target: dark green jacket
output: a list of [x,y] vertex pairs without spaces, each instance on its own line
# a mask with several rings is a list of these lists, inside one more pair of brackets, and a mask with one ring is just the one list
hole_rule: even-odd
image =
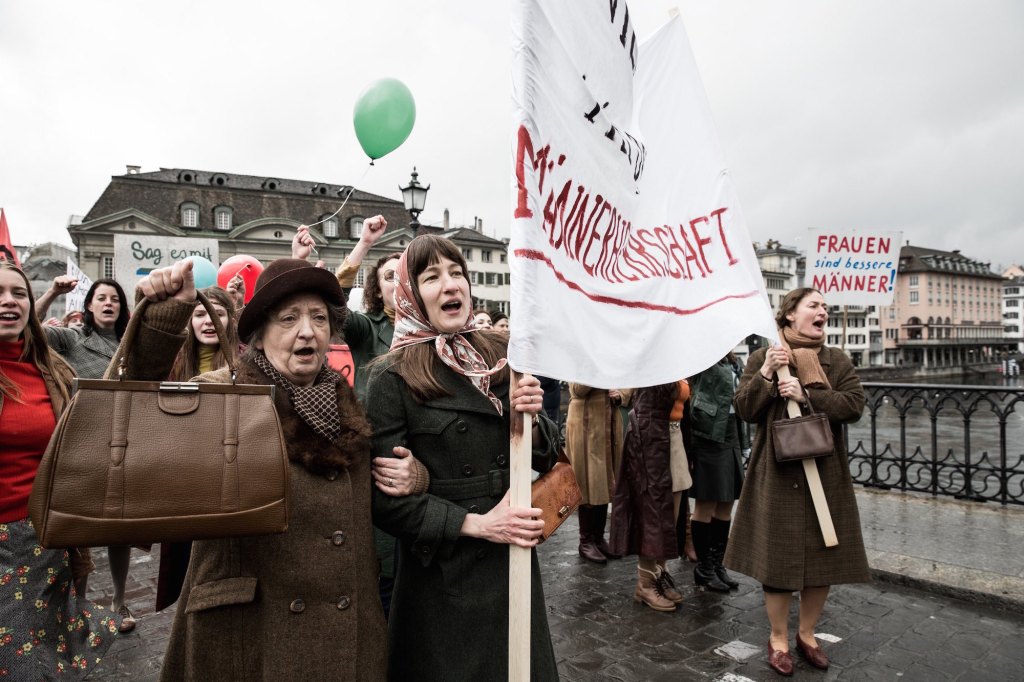
[[394,325],[384,312],[376,313],[365,313],[350,311],[346,318],[344,329],[344,338],[352,354],[355,370],[354,388],[360,401],[365,404],[367,378],[366,365],[375,358],[389,352],[394,332]]
[[[393,499],[374,490],[374,524],[399,538],[398,572],[389,621],[389,678],[395,680],[474,682],[507,679],[508,597],[508,546],[459,535],[467,512],[486,513],[501,500],[509,486],[509,407],[507,382],[492,384],[492,390],[503,403],[503,415],[467,378],[450,371],[442,372],[442,383],[452,395],[417,404],[406,384],[393,368],[385,366],[374,369],[368,384],[366,408],[374,428],[373,456],[390,457],[394,446],[405,445],[430,471],[431,483],[428,493]],[[531,679],[535,682],[558,679],[546,613],[539,566],[534,551],[532,560],[531,655]],[[554,449],[548,442],[536,443],[534,448]]]
[[728,360],[724,359],[690,379],[691,396],[690,411],[690,431],[694,435],[720,443],[725,442],[734,392],[734,383],[736,376],[732,365]]

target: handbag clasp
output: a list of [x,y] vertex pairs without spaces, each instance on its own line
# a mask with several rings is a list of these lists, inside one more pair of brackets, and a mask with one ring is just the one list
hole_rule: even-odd
[[159,391],[164,392],[175,392],[179,393],[188,392],[199,392],[199,384],[194,382],[161,382],[159,386]]

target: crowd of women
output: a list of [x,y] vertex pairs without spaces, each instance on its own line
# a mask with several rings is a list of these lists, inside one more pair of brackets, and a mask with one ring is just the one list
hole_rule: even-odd
[[[459,248],[442,237],[424,235],[370,267],[361,312],[347,311],[346,298],[364,257],[387,227],[380,216],[367,220],[359,244],[334,273],[306,262],[314,242],[305,227],[295,234],[292,256],[266,265],[247,304],[242,305],[241,282],[204,291],[228,336],[222,339],[197,295],[188,261],[153,271],[137,283],[141,328],[131,348],[122,348],[124,378],[228,383],[234,366],[240,383],[271,385],[290,463],[289,530],[278,535],[162,544],[156,608],[178,603],[161,673],[163,679],[289,679],[302,676],[364,680],[497,680],[507,678],[507,655],[496,649],[508,634],[508,546],[535,548],[541,536],[540,510],[509,504],[508,439],[511,410],[534,415],[534,462],[553,461],[559,446],[558,429],[545,413],[541,380],[526,376],[510,391],[506,316],[473,309],[468,268]],[[823,346],[825,304],[816,290],[800,289],[785,297],[777,317],[786,344],[753,354],[743,371],[731,355],[693,377],[664,385],[606,390],[571,383],[565,447],[582,490],[579,554],[592,563],[637,554],[636,601],[658,611],[671,612],[685,599],[667,565],[692,540],[696,586],[726,593],[738,585],[725,566],[761,582],[770,626],[769,664],[782,675],[792,674],[787,620],[792,592],[801,592],[796,649],[815,667],[829,665],[813,634],[831,584],[867,580],[867,568],[842,440],[820,469],[840,540],[839,549],[824,549],[799,465],[775,463],[768,425],[784,413],[784,399],[811,400],[836,429],[860,416],[864,395],[845,353]],[[116,636],[137,626],[124,594],[132,547],[108,547],[114,597],[108,606],[87,600],[90,549],[53,550],[41,548],[26,509],[37,467],[71,391],[72,377],[105,377],[127,325],[130,303],[117,281],[100,279],[88,292],[80,326],[44,326],[40,322],[53,299],[75,285],[62,277],[36,302],[24,272],[0,261],[0,675],[15,679],[82,678],[93,669]],[[532,551],[531,680],[558,679],[538,563]],[[348,343],[356,369],[351,384],[326,364],[332,339]],[[745,422],[757,424],[744,479]],[[780,379],[775,372],[792,366],[793,378]]]

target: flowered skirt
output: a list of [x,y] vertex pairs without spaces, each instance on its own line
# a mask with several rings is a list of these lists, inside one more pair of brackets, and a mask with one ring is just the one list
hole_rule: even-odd
[[113,641],[119,625],[116,615],[78,596],[73,585],[67,550],[45,550],[40,544],[30,519],[0,524],[0,678],[19,680],[82,679],[94,668]]

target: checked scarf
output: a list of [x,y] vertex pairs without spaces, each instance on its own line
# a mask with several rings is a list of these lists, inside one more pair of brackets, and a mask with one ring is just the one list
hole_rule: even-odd
[[296,386],[276,369],[262,351],[255,353],[254,363],[277,385],[288,392],[291,403],[302,420],[317,433],[332,442],[341,435],[341,421],[338,409],[336,383],[341,379],[337,374],[323,365],[311,386],[305,387]]
[[481,355],[463,335],[476,331],[472,316],[467,313],[467,324],[455,334],[441,333],[433,326],[420,308],[413,293],[408,269],[406,252],[400,258],[396,272],[395,297],[395,329],[390,351],[420,343],[433,342],[435,351],[443,363],[459,374],[466,376],[492,403],[500,415],[503,411],[501,402],[490,389],[491,376],[500,371],[507,365],[507,359],[501,358],[493,368],[489,368]]

